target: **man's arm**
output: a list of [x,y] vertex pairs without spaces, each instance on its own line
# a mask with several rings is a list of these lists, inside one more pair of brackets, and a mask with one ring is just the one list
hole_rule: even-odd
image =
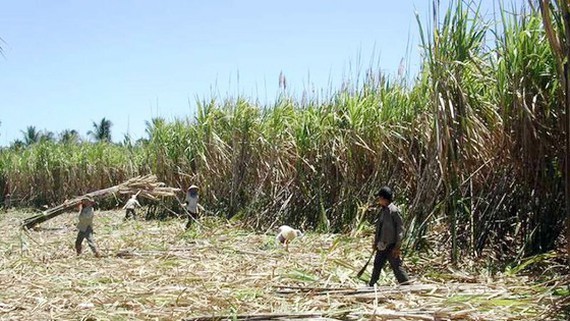
[[401,246],[402,241],[404,232],[403,225],[403,221],[401,215],[399,211],[393,213],[394,226],[396,234],[396,241],[395,248],[400,248]]
[[372,245],[372,249],[375,250],[376,250],[378,245],[380,232],[380,219],[382,219],[378,216],[376,220],[376,224],[375,231],[374,240]]

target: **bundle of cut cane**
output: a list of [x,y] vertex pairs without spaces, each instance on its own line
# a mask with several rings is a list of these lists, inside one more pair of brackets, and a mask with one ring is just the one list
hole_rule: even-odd
[[122,194],[135,194],[142,197],[153,200],[158,200],[163,198],[176,196],[176,192],[181,192],[179,188],[168,187],[163,183],[157,181],[156,175],[146,175],[132,178],[118,185],[88,193],[64,202],[57,206],[46,210],[41,213],[25,219],[21,227],[30,229],[36,225],[44,222],[63,213],[63,211],[69,208],[75,207],[79,205],[83,197],[90,197],[96,199],[101,199],[111,195]]

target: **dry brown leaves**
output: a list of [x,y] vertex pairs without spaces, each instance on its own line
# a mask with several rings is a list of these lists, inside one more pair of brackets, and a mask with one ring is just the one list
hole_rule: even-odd
[[375,289],[365,288],[365,282],[353,277],[368,257],[369,239],[311,233],[292,242],[289,254],[274,244],[274,235],[256,233],[213,218],[206,218],[189,231],[184,231],[183,220],[157,221],[123,221],[124,214],[121,210],[96,213],[95,240],[104,254],[104,258],[96,259],[84,243],[84,254],[76,257],[73,246],[76,234],[75,215],[65,214],[42,224],[39,229],[25,232],[18,229],[25,213],[0,214],[0,320],[78,320],[128,320],[132,319],[189,320],[212,320],[230,318],[238,320],[371,320],[514,320],[523,317],[543,318],[555,298],[549,297],[529,297],[533,292],[529,284],[520,284],[508,279],[487,279],[479,275],[468,275],[470,283],[465,283],[465,274],[447,273],[449,279],[442,284],[420,274],[429,263],[428,259],[406,264],[416,278],[414,285],[402,287],[395,285],[389,268],[380,281],[383,285]]

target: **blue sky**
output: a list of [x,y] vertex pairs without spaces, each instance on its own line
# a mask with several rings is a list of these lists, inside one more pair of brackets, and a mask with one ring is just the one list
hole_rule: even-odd
[[113,122],[112,132],[114,141],[120,141],[127,131],[135,138],[144,136],[145,121],[158,116],[170,119],[194,116],[196,98],[225,97],[241,94],[264,102],[273,100],[278,93],[278,82],[280,71],[285,75],[291,92],[300,93],[305,88],[327,89],[339,87],[342,80],[357,68],[359,57],[361,69],[368,67],[373,57],[381,70],[395,75],[403,57],[409,59],[408,70],[416,71],[419,67],[418,32],[414,14],[415,10],[426,21],[430,0],[403,1],[325,0],[301,1],[193,1],[173,0],[157,1],[133,0],[67,1],[18,0],[3,3],[0,12],[0,35],[5,58],[0,58],[0,146],[22,137],[21,131],[31,124],[38,129],[59,132],[65,129],[76,129],[84,137],[94,122],[106,117]]

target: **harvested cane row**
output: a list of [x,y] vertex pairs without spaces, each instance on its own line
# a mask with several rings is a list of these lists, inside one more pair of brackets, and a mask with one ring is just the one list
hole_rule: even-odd
[[178,219],[166,221],[122,221],[123,212],[111,211],[96,213],[95,238],[105,256],[97,260],[89,252],[77,257],[73,249],[75,216],[62,215],[42,224],[40,229],[27,231],[17,229],[24,214],[10,213],[1,217],[0,306],[0,320],[42,319],[124,320],[133,319],[194,320],[368,320],[374,317],[379,320],[512,320],[524,318],[544,319],[555,298],[546,292],[540,297],[530,282],[522,282],[514,278],[471,275],[475,283],[458,282],[464,276],[447,271],[448,283],[437,283],[423,274],[430,263],[440,264],[442,259],[406,259],[407,267],[416,281],[412,286],[397,287],[390,272],[383,276],[377,289],[363,288],[365,282],[354,277],[367,258],[370,240],[362,236],[350,237],[338,235],[310,233],[290,244],[290,253],[275,245],[274,234],[260,234],[216,218],[207,217],[187,231],[183,230],[184,222]]

